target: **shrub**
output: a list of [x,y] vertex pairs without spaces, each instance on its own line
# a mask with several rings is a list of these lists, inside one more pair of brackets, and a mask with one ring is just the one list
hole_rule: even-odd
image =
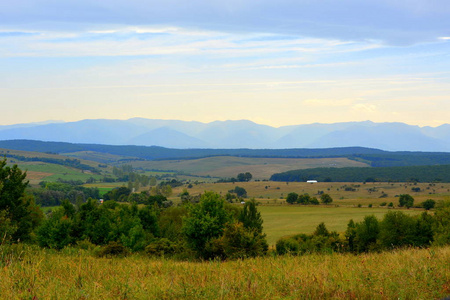
[[421,205],[425,210],[429,210],[435,207],[436,202],[434,200],[430,199],[427,200],[421,203]]
[[158,256],[169,255],[175,253],[177,249],[177,245],[173,242],[166,238],[162,238],[157,240],[156,240],[151,243],[147,246],[145,248],[145,252],[149,255],[154,256]]
[[77,241],[76,246],[77,248],[90,251],[94,249],[97,246],[91,242],[87,239],[86,239],[84,240]]
[[297,193],[293,192],[292,192],[288,194],[286,198],[286,202],[290,204],[292,204],[297,203],[298,199],[298,197],[299,197]]
[[310,204],[317,205],[319,205],[319,202],[317,198],[316,197],[312,197],[310,201]]
[[322,194],[320,198],[322,203],[327,204],[332,203],[333,201],[332,197],[328,194]]
[[256,228],[246,228],[242,223],[238,222],[236,223],[228,223],[224,229],[224,233],[220,238],[212,240],[210,244],[206,246],[212,247],[212,252],[219,254],[222,258],[233,259],[240,259],[265,255],[268,249],[268,245],[265,239],[265,235],[260,233]]
[[121,257],[126,256],[129,254],[129,250],[124,246],[120,243],[113,241],[109,242],[106,246],[101,247],[100,251],[98,252],[98,256],[101,257],[106,257],[117,256]]
[[392,248],[399,247],[407,245],[412,245],[415,235],[414,229],[415,227],[415,222],[413,218],[400,211],[389,211],[384,217],[380,224],[379,242],[383,247],[388,248]]
[[408,194],[403,194],[399,196],[399,206],[402,207],[404,206],[409,209],[409,208],[413,206],[414,202],[414,198],[410,195]]
[[376,244],[379,232],[380,232],[378,219],[374,215],[370,215],[365,217],[361,223],[357,223],[355,233],[354,244],[357,252],[366,252],[378,249]]
[[283,239],[279,239],[276,243],[276,248],[277,254],[282,255],[290,253],[291,254],[297,254],[299,250],[300,246],[299,242],[297,240],[290,238],[281,238]]

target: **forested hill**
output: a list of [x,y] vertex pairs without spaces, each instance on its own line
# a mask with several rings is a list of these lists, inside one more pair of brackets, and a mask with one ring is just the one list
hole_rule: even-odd
[[168,159],[187,159],[214,156],[222,156],[226,155],[231,156],[262,157],[337,157],[349,156],[357,154],[362,155],[375,155],[389,152],[376,149],[357,147],[334,148],[320,149],[177,149],[154,146],[114,145],[88,144],[76,144],[61,142],[48,142],[29,140],[6,140],[0,142],[0,148],[28,151],[46,152],[59,153],[57,154],[84,151],[91,151],[145,159],[149,160]]
[[279,173],[272,175],[270,179],[274,181],[297,182],[301,182],[309,180],[313,180],[335,182],[371,182],[375,181],[384,182],[394,181],[403,182],[413,181],[422,182],[450,182],[450,165],[440,165],[436,166],[418,166],[396,167],[372,168],[320,168],[296,170]]
[[215,156],[265,157],[282,158],[312,158],[335,157],[343,157],[364,162],[373,167],[408,166],[419,165],[443,165],[450,164],[450,153],[442,152],[392,152],[369,148],[357,147],[334,148],[318,149],[176,149],[153,146],[126,146],[91,144],[77,144],[61,142],[48,142],[29,140],[8,140],[4,141],[0,141],[0,148],[27,151],[47,152],[59,154],[82,152],[83,151],[90,151],[102,154],[111,154],[129,158],[152,160],[183,159],[191,159]]

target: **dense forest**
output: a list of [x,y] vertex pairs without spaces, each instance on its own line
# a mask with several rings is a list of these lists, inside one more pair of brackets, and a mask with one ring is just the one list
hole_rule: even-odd
[[424,165],[437,165],[450,164],[450,153],[428,152],[392,152],[375,149],[359,147],[330,148],[324,149],[173,149],[153,146],[149,147],[145,146],[125,146],[90,144],[75,144],[60,142],[49,142],[26,140],[9,140],[7,141],[0,141],[0,148],[17,150],[56,153],[58,154],[85,151],[91,151],[116,155],[126,158],[153,160],[182,159],[191,159],[215,156],[265,157],[278,158],[310,158],[343,157],[364,162],[373,167],[405,166]]
[[376,181],[385,182],[393,181],[402,182],[408,182],[412,181],[419,182],[450,182],[450,165],[439,165],[435,166],[416,166],[394,167],[364,168],[354,168],[350,167],[344,168],[318,168],[297,170],[289,171],[272,175],[270,179],[274,181],[299,182],[303,182],[309,180],[316,180],[324,182],[372,182]]

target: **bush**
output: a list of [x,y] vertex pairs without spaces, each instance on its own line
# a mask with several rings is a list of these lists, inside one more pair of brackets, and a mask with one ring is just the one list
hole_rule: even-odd
[[297,203],[298,199],[298,194],[294,192],[292,192],[288,194],[286,198],[286,202],[290,204],[292,204]]
[[429,210],[435,207],[436,202],[434,200],[430,199],[427,200],[421,203],[421,205],[425,210]]
[[291,254],[297,254],[300,248],[300,245],[298,241],[292,238],[281,238],[283,239],[279,239],[276,243],[276,248],[277,254],[282,255],[290,253]]
[[332,197],[328,194],[322,194],[320,198],[322,203],[327,204],[329,204],[333,202],[333,201]]
[[392,248],[399,247],[407,245],[412,245],[416,234],[414,230],[415,228],[415,220],[410,216],[400,211],[389,211],[384,217],[380,224],[379,243],[385,248]]
[[411,207],[412,207],[414,203],[414,199],[411,195],[407,194],[401,194],[399,198],[399,206],[402,207],[404,206],[409,209]]
[[356,224],[354,241],[354,245],[357,252],[365,252],[372,251],[377,249],[377,241],[380,229],[379,228],[379,222],[377,218],[373,215],[368,215],[370,216],[366,216],[362,222]]
[[211,252],[215,253],[220,257],[227,259],[240,259],[265,255],[268,249],[268,245],[265,239],[265,235],[260,233],[256,228],[246,228],[242,223],[239,222],[235,223],[228,223],[224,229],[224,233],[220,238],[212,240],[206,247],[211,247]]
[[98,256],[101,257],[109,257],[116,256],[123,257],[128,255],[129,254],[129,250],[124,246],[120,243],[114,241],[110,241],[108,245],[101,247],[100,251],[98,252]]
[[166,238],[162,238],[157,240],[156,240],[145,247],[145,252],[149,255],[153,256],[157,256],[170,255],[175,253],[177,249],[177,245],[173,242]]
[[310,204],[317,205],[319,205],[319,202],[317,198],[316,197],[312,197],[310,201]]
[[81,240],[76,243],[76,247],[79,249],[81,249],[91,251],[96,247],[96,245],[92,243],[87,239],[83,240]]

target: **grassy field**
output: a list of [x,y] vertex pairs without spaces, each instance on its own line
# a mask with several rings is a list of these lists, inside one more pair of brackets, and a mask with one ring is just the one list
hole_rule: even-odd
[[[17,164],[20,169],[27,172],[27,178],[33,186],[43,180],[50,181],[55,181],[59,178],[66,180],[79,180],[86,181],[88,178],[93,177],[99,179],[103,178],[103,175],[96,175],[89,172],[83,172],[82,170],[58,164],[38,161],[22,161],[15,158],[8,158],[7,160],[9,165]],[[34,157],[62,160],[68,159],[68,157],[60,155],[45,153],[14,150],[4,149],[0,149],[0,156],[2,153],[12,155],[21,156],[29,158]],[[98,162],[80,159],[81,163],[98,169]],[[103,172],[110,173],[113,167],[107,166],[109,167],[99,169]]]
[[0,299],[441,299],[450,294],[450,247],[425,249],[409,249],[377,254],[353,255],[345,254],[268,257],[225,262],[180,262],[163,259],[154,259],[136,255],[125,258],[95,258],[84,251],[69,248],[59,252],[42,249],[24,247],[14,250],[12,256],[9,247],[0,246]]
[[[278,239],[283,236],[301,233],[309,234],[313,232],[319,223],[324,222],[329,231],[345,232],[349,220],[352,219],[356,222],[361,221],[368,215],[374,215],[380,219],[388,212],[388,208],[364,208],[342,207],[308,206],[290,206],[259,206],[258,209],[261,213],[264,223],[264,233],[266,233],[269,245],[274,245]],[[418,214],[423,212],[423,210],[404,209],[401,211],[410,214]]]
[[[282,182],[258,181],[253,181],[249,182],[225,183],[207,183],[196,185],[192,188],[188,190],[190,194],[194,195],[208,191],[213,191],[225,195],[229,190],[233,189],[237,186],[245,188],[249,198],[255,198],[260,202],[264,204],[279,205],[285,203],[284,199],[291,192],[295,192],[299,194],[308,193],[319,198],[318,192],[322,191],[329,194],[334,199],[333,204],[343,206],[359,206],[357,205],[367,206],[370,204],[377,206],[383,202],[398,204],[398,195],[403,194],[411,194],[415,199],[415,203],[420,203],[427,199],[442,200],[450,198],[450,183],[438,183],[434,184],[424,183],[413,184],[409,183],[368,183],[364,184],[360,183],[329,183],[321,182],[312,184],[301,182],[292,182],[288,183]],[[174,196],[180,193],[186,186],[174,189]],[[414,192],[411,188],[420,188],[420,192]],[[351,188],[356,191],[346,191],[346,188]]]
[[188,160],[174,160],[152,161],[136,161],[132,162],[133,166],[138,168],[164,170],[170,170],[182,172],[189,174],[204,176],[221,177],[236,177],[238,173],[247,172],[252,173],[255,179],[268,179],[272,174],[291,170],[320,167],[367,167],[368,165],[361,162],[350,160],[346,158],[325,158],[307,159],[285,158],[258,158],[240,157],[225,156],[221,157],[212,157]]
[[[19,168],[27,172],[31,172],[30,183],[35,184],[43,180],[50,181],[55,181],[59,178],[66,180],[80,180],[85,181],[89,178],[92,177],[96,179],[100,179],[104,177],[103,176],[90,173],[91,172],[84,172],[84,173],[80,170],[65,166],[54,164],[45,163],[39,162],[29,162],[23,163],[17,162]],[[34,181],[35,176],[33,176],[36,172],[38,173],[51,174],[44,177],[39,178],[37,182]]]

